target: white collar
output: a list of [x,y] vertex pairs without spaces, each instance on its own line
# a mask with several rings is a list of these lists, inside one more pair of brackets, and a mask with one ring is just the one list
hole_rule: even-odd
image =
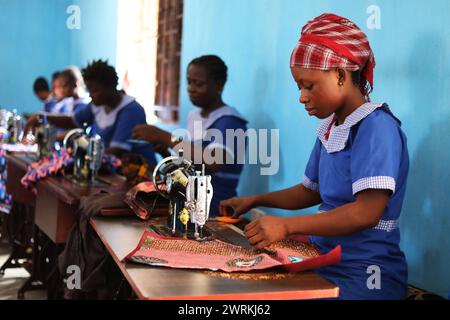
[[[247,120],[234,108],[226,105],[212,112],[205,118],[201,116],[201,109],[198,109],[191,112],[188,117],[188,130],[191,135],[191,139],[194,141],[198,140],[203,139],[203,135],[206,134],[206,130],[210,128],[217,120],[225,116],[232,116],[242,120],[247,124]],[[201,123],[201,128],[194,128],[195,125],[199,125],[195,123]]]
[[123,95],[120,104],[114,109],[107,114],[105,110],[105,106],[98,107],[92,103],[91,106],[92,113],[94,114],[95,120],[99,128],[104,129],[113,125],[116,120],[117,115],[119,112],[121,110],[134,101],[136,99],[128,95]]
[[238,118],[246,122],[248,121],[234,108],[227,105],[226,105],[217,109],[212,112],[205,118],[201,116],[201,109],[193,110],[193,115],[194,113],[196,118],[200,119],[201,118],[204,122],[205,123],[204,128],[208,128],[214,124],[218,119],[223,117],[226,116],[233,116]]
[[[374,111],[379,108],[384,106],[388,108],[386,104],[376,104],[368,102],[359,107],[354,111],[345,119],[344,123],[338,126],[332,125],[331,124],[334,118],[334,114],[323,120],[319,126],[317,130],[317,135],[320,140],[328,153],[338,152],[344,149],[348,140],[351,128],[365,118]],[[331,126],[328,141],[325,137],[329,127]]]

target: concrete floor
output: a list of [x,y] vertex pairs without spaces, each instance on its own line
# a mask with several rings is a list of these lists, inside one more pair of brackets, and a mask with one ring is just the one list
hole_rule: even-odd
[[[17,293],[20,287],[25,283],[29,276],[29,273],[23,268],[19,268],[15,269],[7,269],[4,276],[0,276],[0,300],[17,300]],[[29,291],[25,293],[25,300],[45,300],[47,297],[47,293],[43,289],[38,291]],[[3,242],[0,242],[0,267],[8,259],[11,249],[9,245]]]

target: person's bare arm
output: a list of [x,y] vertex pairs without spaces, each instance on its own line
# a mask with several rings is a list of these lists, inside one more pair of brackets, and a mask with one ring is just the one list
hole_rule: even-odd
[[384,190],[366,190],[357,194],[354,202],[342,206],[327,212],[311,215],[284,218],[269,216],[263,217],[248,224],[245,229],[245,233],[251,243],[259,248],[263,248],[273,242],[284,239],[290,235],[297,234],[323,236],[331,237],[336,236],[346,236],[375,226],[379,223],[388,202],[390,195],[390,191]]
[[266,207],[290,210],[299,210],[320,204],[322,202],[320,194],[307,188],[300,184],[298,184],[290,188],[274,192],[264,194],[241,197],[236,197],[221,201],[219,208],[220,214],[225,216],[229,215],[233,215],[233,217],[237,217],[256,207]]
[[[61,115],[50,114],[46,114],[47,122],[57,127],[65,129],[71,129],[76,128],[78,127],[73,120],[71,116]],[[24,137],[31,130],[32,130],[38,125],[40,117],[43,115],[39,114],[35,114],[29,118],[26,125],[24,129]]]
[[304,187],[301,183],[292,187],[282,190],[264,194],[254,196],[254,202],[256,207],[262,206],[263,207],[276,208],[290,210],[298,210],[306,208],[320,204],[322,201],[319,193]]
[[[210,149],[206,153],[204,148],[189,141],[172,141],[172,134],[154,126],[148,125],[138,125],[133,130],[132,138],[138,139],[142,139],[150,142],[154,145],[162,146],[164,148],[171,148],[177,151],[183,149],[185,157],[192,160],[197,159],[202,159],[202,163],[204,163],[207,172],[216,172],[221,170],[227,161],[228,153],[224,150],[218,148]],[[212,161],[218,158],[215,154],[221,152],[220,161]],[[204,154],[210,154],[212,159],[204,159]]]

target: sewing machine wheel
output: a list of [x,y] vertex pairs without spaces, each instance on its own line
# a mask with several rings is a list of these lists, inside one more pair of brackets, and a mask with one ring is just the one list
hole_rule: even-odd
[[69,148],[73,151],[74,151],[74,141],[85,133],[82,131],[84,130],[77,128],[69,131],[65,136],[63,141],[63,145],[66,150],[70,149]]
[[168,188],[162,188],[162,186],[166,186],[167,180],[167,175],[174,171],[178,169],[182,169],[187,171],[193,175],[196,174],[191,162],[183,158],[172,156],[164,159],[156,166],[153,172],[152,180],[157,192],[162,196],[167,199],[169,199],[169,196],[166,190]]

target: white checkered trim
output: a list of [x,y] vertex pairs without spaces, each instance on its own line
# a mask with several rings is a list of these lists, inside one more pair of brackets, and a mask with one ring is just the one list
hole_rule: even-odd
[[345,119],[344,123],[338,126],[333,125],[331,128],[328,141],[325,139],[325,135],[334,117],[334,114],[322,121],[317,130],[317,135],[320,140],[328,153],[338,152],[344,149],[346,145],[350,132],[351,127],[359,122],[370,114],[375,110],[383,106],[383,104],[376,104],[368,102],[358,108]]
[[[399,227],[399,221],[398,219],[396,220],[380,220],[376,227],[371,228],[374,230],[380,230],[388,232],[391,232],[395,230]],[[325,210],[319,210],[318,213],[321,213],[326,212]]]
[[377,226],[376,225],[373,229],[386,231],[387,232],[391,232],[395,230],[399,227],[399,221],[398,219],[396,220],[380,220],[380,221]]
[[312,181],[305,175],[304,177],[303,175],[302,182],[303,186],[313,191],[318,192],[319,192],[319,184],[317,183]]
[[394,193],[395,192],[396,184],[394,178],[387,176],[375,176],[373,177],[369,177],[360,179],[352,184],[352,188],[353,192],[354,195],[359,192],[363,190],[370,189],[385,189],[390,190]]

